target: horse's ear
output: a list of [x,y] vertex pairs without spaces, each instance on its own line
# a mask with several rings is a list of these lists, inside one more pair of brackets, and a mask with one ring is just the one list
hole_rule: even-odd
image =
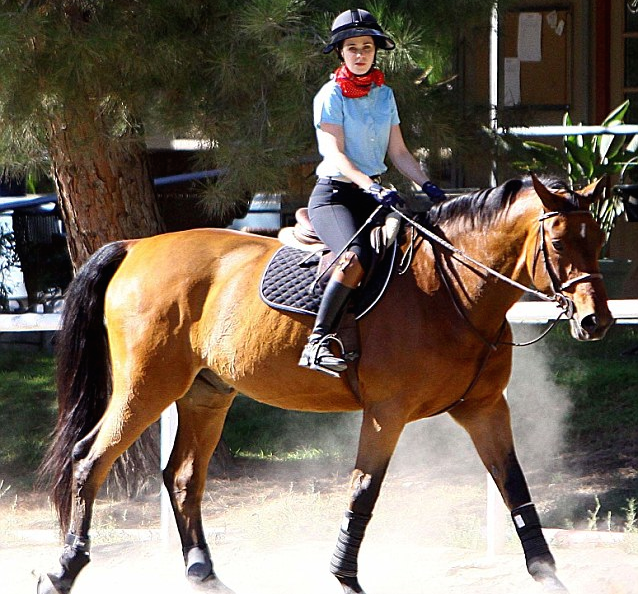
[[605,188],[607,184],[607,175],[603,175],[600,179],[596,180],[579,191],[578,191],[577,195],[582,206],[588,206],[596,202],[603,196]]
[[560,211],[565,210],[565,204],[568,199],[559,193],[555,193],[549,189],[532,173],[531,177],[534,189],[541,200],[546,210],[551,211]]

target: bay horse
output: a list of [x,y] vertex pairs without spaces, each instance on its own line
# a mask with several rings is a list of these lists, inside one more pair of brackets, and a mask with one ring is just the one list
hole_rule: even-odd
[[[451,199],[431,209],[423,226],[415,222],[416,233],[405,233],[399,249],[413,255],[402,275],[394,274],[385,294],[373,310],[359,321],[360,357],[356,365],[356,383],[298,367],[297,360],[311,328],[311,316],[276,311],[261,302],[258,287],[263,270],[280,244],[277,239],[222,229],[200,229],[111,243],[98,250],[83,266],[67,291],[61,328],[57,334],[59,415],[45,468],[53,478],[53,497],[66,543],[57,568],[39,579],[38,594],[67,594],[90,557],[89,531],[95,497],[113,463],[172,402],[177,403],[178,427],[174,446],[163,475],[180,535],[188,581],[208,591],[230,592],[216,576],[202,525],[201,506],[209,460],[219,440],[227,413],[237,392],[281,408],[318,412],[363,410],[360,438],[345,514],[330,567],[346,594],[364,593],[358,581],[358,551],[398,439],[407,423],[447,411],[468,433],[509,509],[532,577],[551,589],[564,591],[515,452],[505,391],[511,371],[512,333],[505,314],[529,285],[569,306],[574,337],[581,340],[600,340],[613,322],[597,260],[604,236],[587,207],[601,196],[601,184],[593,184],[576,194],[563,184],[533,177]],[[423,236],[428,229],[459,252],[487,266],[493,274]]]

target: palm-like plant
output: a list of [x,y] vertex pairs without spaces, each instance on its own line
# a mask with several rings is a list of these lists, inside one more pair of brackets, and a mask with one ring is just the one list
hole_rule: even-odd
[[[503,142],[510,150],[514,145],[521,151],[522,159],[513,164],[520,169],[536,172],[540,169],[559,170],[567,174],[572,187],[579,187],[606,176],[611,178],[625,172],[630,168],[638,166],[638,135],[630,136],[618,134],[601,133],[597,134],[578,134],[564,135],[561,147],[535,141],[520,141],[509,135]],[[608,182],[603,198],[592,206],[592,212],[608,239],[616,223],[618,217],[624,210],[622,198]],[[624,118],[629,107],[629,99],[611,111],[600,126],[611,130],[624,123]],[[562,120],[565,126],[573,126],[571,116],[567,112]]]

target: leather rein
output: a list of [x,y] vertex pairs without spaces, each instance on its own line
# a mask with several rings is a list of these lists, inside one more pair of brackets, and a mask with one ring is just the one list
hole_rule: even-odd
[[[585,214],[593,216],[589,210],[555,211],[543,213],[539,218],[539,238],[537,251],[534,260],[534,267],[541,254],[546,272],[551,282],[553,294],[549,295],[524,285],[500,273],[465,253],[396,208],[391,207],[393,211],[397,213],[420,233],[452,253],[453,257],[465,264],[470,264],[499,279],[506,283],[534,296],[541,300],[555,303],[562,311],[546,330],[538,337],[528,342],[522,343],[507,342],[499,340],[505,327],[505,321],[495,342],[487,340],[472,323],[467,314],[459,305],[449,284],[447,276],[443,272],[440,262],[435,253],[435,260],[437,267],[457,311],[465,320],[479,338],[494,351],[499,344],[514,346],[529,346],[543,339],[556,325],[563,316],[571,320],[574,316],[575,308],[573,300],[563,292],[581,282],[585,282],[594,279],[602,279],[602,273],[584,273],[563,283],[552,265],[549,257],[544,224],[546,220],[557,216],[575,214]],[[467,266],[475,272],[472,266]]]

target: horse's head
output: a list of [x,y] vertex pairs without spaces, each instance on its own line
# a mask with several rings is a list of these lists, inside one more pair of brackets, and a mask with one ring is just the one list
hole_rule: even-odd
[[607,304],[607,295],[599,269],[598,260],[605,236],[589,211],[589,205],[602,197],[604,180],[600,180],[575,193],[566,188],[550,189],[537,178],[532,175],[533,186],[544,207],[539,220],[539,236],[532,254],[528,254],[529,272],[535,286],[545,293],[566,295],[574,305],[574,313],[571,319],[571,332],[573,337],[579,340],[600,340],[614,321]]

